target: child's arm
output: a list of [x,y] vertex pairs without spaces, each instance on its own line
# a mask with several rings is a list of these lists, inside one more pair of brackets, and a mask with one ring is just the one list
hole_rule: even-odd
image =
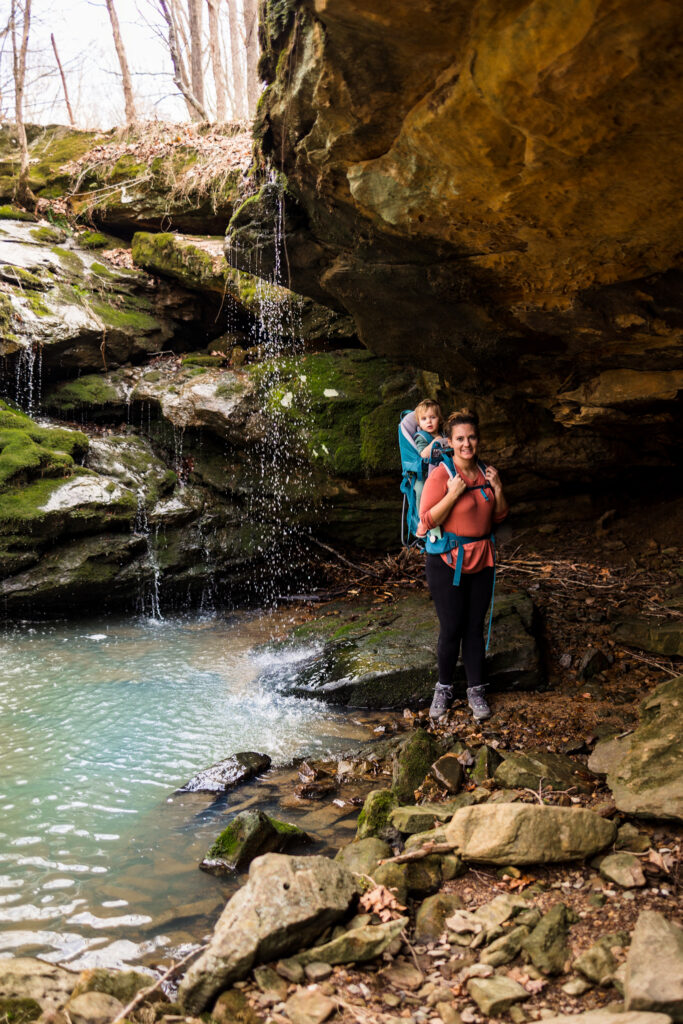
[[423,459],[429,459],[432,451],[433,445],[437,442],[443,445],[448,443],[446,438],[442,436],[438,436],[432,439],[431,442],[427,442],[425,438],[418,436],[415,440],[416,445]]

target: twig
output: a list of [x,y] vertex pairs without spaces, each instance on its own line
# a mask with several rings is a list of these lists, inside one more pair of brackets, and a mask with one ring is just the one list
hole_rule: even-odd
[[335,549],[314,537],[308,537],[310,542],[332,554],[341,561],[348,566],[359,572],[363,572],[380,579],[380,574],[373,570],[370,570],[365,567],[362,567],[352,562],[339,553]]
[[415,952],[408,938],[405,930],[401,931],[401,936],[405,944],[408,948],[415,964],[416,969],[422,974],[423,974],[422,970],[420,966]]
[[452,844],[444,843],[428,842],[418,849],[403,853],[393,857],[381,860],[379,864],[396,863],[403,863],[422,859],[434,853],[449,853],[453,852],[455,848]]
[[677,677],[680,673],[664,666],[657,661],[636,653],[635,651],[622,645],[617,645],[622,650],[627,651],[630,656],[637,660],[659,669],[673,677]]
[[159,989],[163,982],[167,980],[191,959],[208,948],[208,943],[193,950],[177,963],[171,965],[163,975],[159,977],[155,983],[151,986],[138,992],[135,996],[119,1013],[112,1021],[111,1024],[117,1024],[125,1018],[152,993]]

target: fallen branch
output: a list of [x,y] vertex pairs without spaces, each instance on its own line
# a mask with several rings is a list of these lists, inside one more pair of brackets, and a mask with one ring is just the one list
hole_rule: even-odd
[[428,842],[420,848],[389,858],[380,861],[380,864],[395,863],[403,863],[422,859],[434,853],[439,854],[453,853],[455,848],[452,844],[444,843]]
[[672,668],[666,666],[655,660],[636,653],[635,651],[622,645],[618,645],[621,650],[627,651],[628,655],[636,660],[657,668],[662,671],[673,677],[677,677],[680,673],[672,670]]
[[366,566],[362,567],[352,562],[338,552],[332,547],[313,537],[309,537],[310,542],[332,554],[338,559],[351,568],[359,572],[371,575],[380,579],[380,574],[375,571],[370,569]]
[[208,948],[208,943],[193,950],[177,963],[170,966],[162,976],[160,976],[154,984],[145,989],[140,990],[134,997],[119,1013],[112,1021],[111,1024],[117,1024],[129,1016],[132,1011],[139,1005],[150,995],[159,989],[162,984],[172,976],[191,959]]

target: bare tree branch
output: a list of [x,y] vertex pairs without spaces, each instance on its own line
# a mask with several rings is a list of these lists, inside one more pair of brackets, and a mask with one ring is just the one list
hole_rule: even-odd
[[173,82],[185,99],[188,106],[192,111],[192,115],[195,120],[206,120],[206,112],[203,104],[193,93],[187,81],[183,76],[183,71],[175,24],[166,0],[158,0],[159,6],[168,26],[168,40],[169,50],[174,71]]
[[54,34],[52,32],[50,37],[58,68],[62,83],[67,111],[71,126],[75,126],[75,121],[72,108],[70,103],[65,75],[59,56],[56,42]]
[[114,0],[106,0],[106,5],[111,24],[115,47],[121,70],[125,109],[126,124],[132,124],[137,120],[136,115],[131,76],[121,35],[118,17],[114,5]]
[[225,122],[227,114],[226,109],[226,84],[221,55],[219,20],[219,14],[220,0],[207,0],[209,32],[209,46],[216,96],[216,121]]

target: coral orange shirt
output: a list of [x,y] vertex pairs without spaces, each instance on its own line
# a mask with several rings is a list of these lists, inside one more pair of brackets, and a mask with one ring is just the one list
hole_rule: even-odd
[[[506,518],[507,511],[497,515],[495,496],[489,487],[485,491],[487,502],[478,486],[475,490],[468,490],[456,501],[444,522],[440,524],[444,532],[450,532],[463,536],[479,537],[491,533],[492,527]],[[421,536],[435,526],[430,511],[446,494],[449,475],[444,466],[440,464],[429,476],[424,485],[420,503],[420,528],[418,532]],[[471,542],[463,546],[464,555],[462,572],[472,574],[494,565],[494,554],[492,542],[488,539]],[[483,473],[479,468],[473,480],[461,474],[467,485],[483,485],[486,481]],[[452,553],[445,553],[440,556],[448,565],[453,558]]]

